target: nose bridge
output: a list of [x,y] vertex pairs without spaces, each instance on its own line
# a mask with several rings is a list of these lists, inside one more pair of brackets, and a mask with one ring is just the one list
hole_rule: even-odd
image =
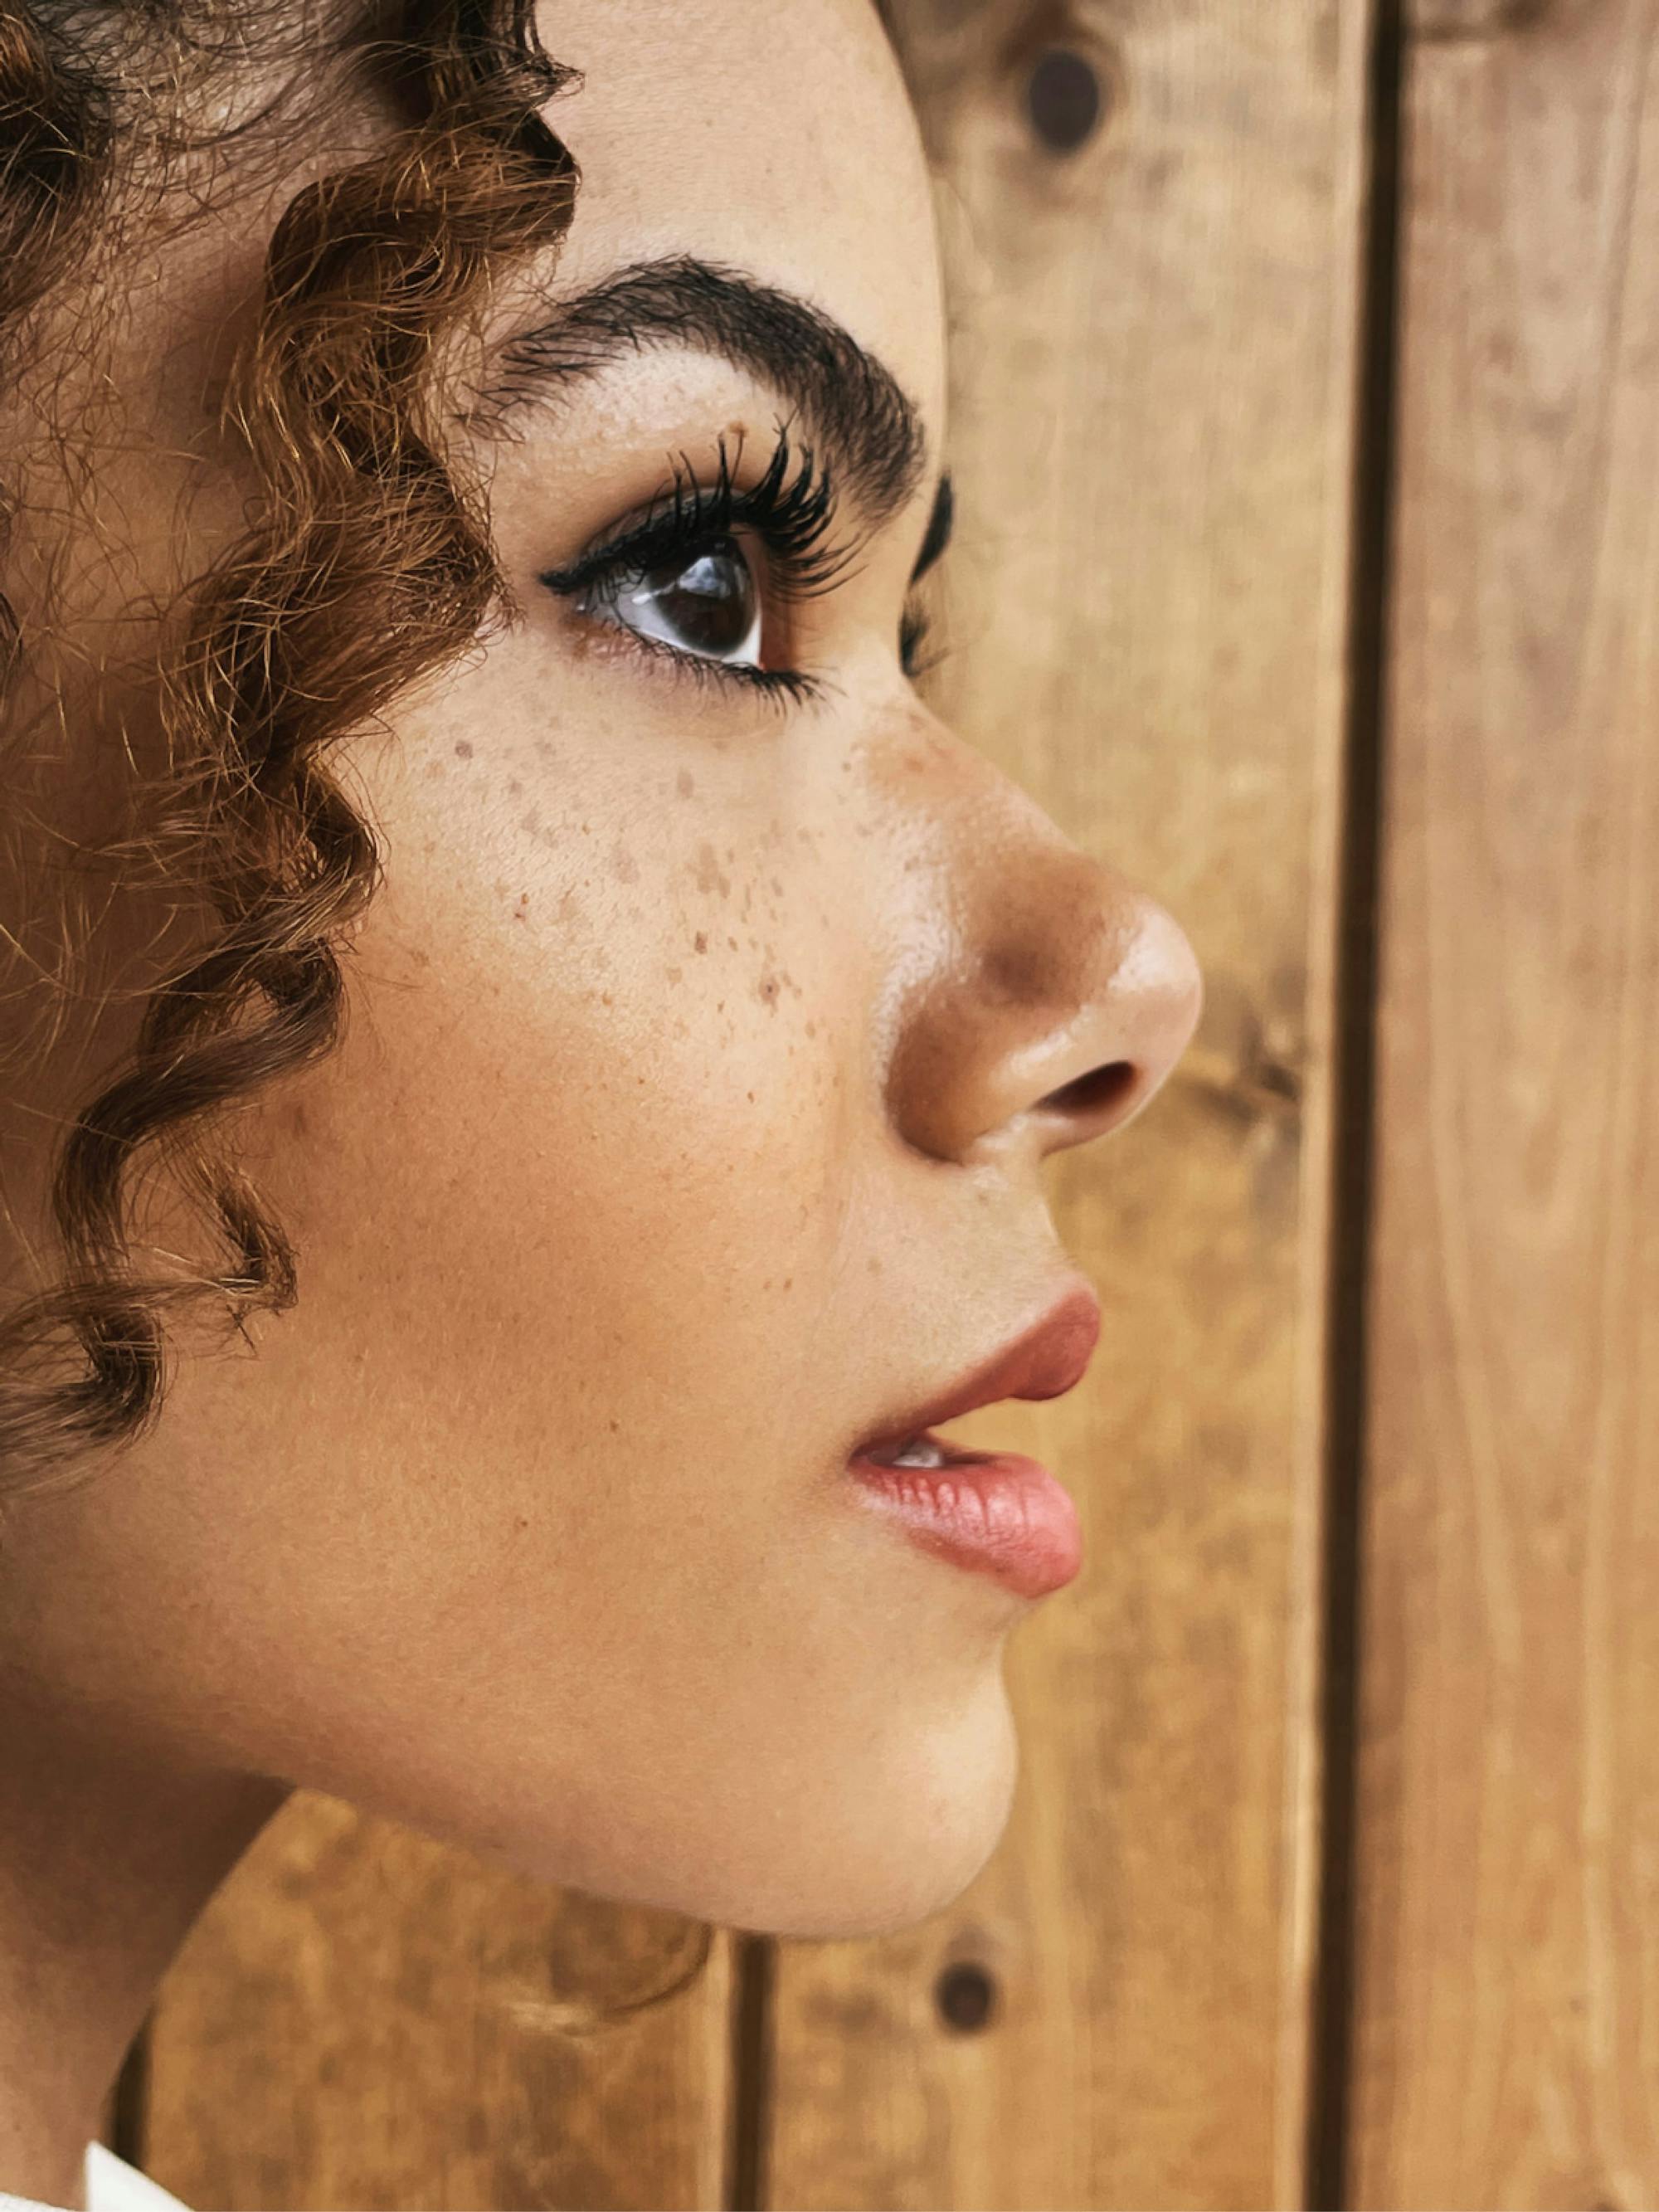
[[912,1147],[937,1158],[966,1161],[1014,1147],[1042,1154],[1113,1130],[1142,1109],[1177,1064],[1196,1026],[1202,1002],[1202,975],[1186,933],[1161,904],[1066,837],[1032,798],[980,755],[957,756],[955,789],[933,785],[932,867],[913,891],[951,914],[951,928],[918,933],[928,950],[925,966],[912,969],[888,1067],[887,1108],[894,1127]]

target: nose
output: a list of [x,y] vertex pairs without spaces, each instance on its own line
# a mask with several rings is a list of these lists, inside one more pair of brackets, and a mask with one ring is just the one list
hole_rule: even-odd
[[894,1127],[912,1147],[934,1158],[969,1164],[1017,1153],[1037,1158],[1116,1130],[1145,1107],[1179,1062],[1198,1024],[1203,1000],[1202,973],[1185,932],[1160,904],[1069,841],[1018,787],[1003,782],[1002,817],[992,835],[982,807],[968,809],[939,853],[951,882],[936,885],[952,925],[930,933],[934,954],[926,968],[912,969],[887,1068],[887,1107]]

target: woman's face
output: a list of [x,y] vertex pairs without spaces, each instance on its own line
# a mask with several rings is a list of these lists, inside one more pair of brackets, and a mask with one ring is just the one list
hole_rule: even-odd
[[[1000,1836],[1016,1775],[1000,1652],[1030,1601],[910,1544],[861,1504],[848,1452],[981,1365],[1079,1286],[1045,1208],[1040,1162],[1136,1111],[1182,1052],[1198,1014],[1199,978],[1185,939],[924,707],[900,665],[900,626],[944,466],[945,383],[939,270],[926,171],[905,93],[868,0],[557,0],[542,20],[548,50],[586,78],[548,111],[585,176],[568,241],[524,323],[549,325],[501,435],[478,441],[517,618],[346,752],[345,777],[379,825],[386,875],[348,962],[348,1032],[331,1059],[264,1098],[246,1122],[246,1163],[298,1248],[298,1306],[250,1325],[258,1354],[183,1358],[157,1430],[82,1485],[31,1501],[8,1528],[15,1651],[48,1697],[166,1760],[250,1769],[328,1790],[555,1881],[738,1925],[809,1936],[876,1932],[926,1917],[966,1887]],[[131,408],[106,477],[136,596],[210,556],[227,502],[189,458],[210,410],[218,327],[244,311],[281,193],[255,227],[244,210],[162,259],[161,313],[135,313],[115,366]],[[675,477],[719,497],[722,442],[737,495],[763,489],[783,422],[780,515],[733,525],[743,555],[659,551],[648,575],[594,580],[591,553],[644,519]],[[800,514],[805,459],[831,472],[836,505],[815,539]],[[884,367],[860,386],[850,344],[810,345],[806,302]],[[793,571],[858,541],[856,558],[791,598]],[[1135,1085],[1052,1095],[1119,1061]]]

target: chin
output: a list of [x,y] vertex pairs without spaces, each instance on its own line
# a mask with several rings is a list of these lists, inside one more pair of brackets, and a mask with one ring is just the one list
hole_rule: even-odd
[[473,1790],[465,1808],[453,1804],[437,1819],[431,1805],[381,1795],[372,1808],[516,1874],[617,1903],[682,1913],[733,1930],[806,1940],[884,1936],[915,1926],[951,1906],[982,1872],[1006,1830],[1018,1776],[1018,1739],[1000,1670],[993,1668],[948,1717],[921,1720],[895,1708],[892,1727],[876,1743],[860,1736],[854,1754],[830,1757],[805,1775],[798,1761],[774,1778],[763,1764],[741,1763],[711,1778],[708,1791],[660,1802],[650,1792],[624,1803],[605,1776],[526,1789],[521,1774],[503,1791]]
[[781,1849],[763,1887],[744,1893],[735,1886],[720,1899],[726,1911],[702,1913],[722,1924],[785,1938],[848,1939],[885,1936],[913,1928],[951,1907],[982,1873],[1006,1832],[1018,1776],[1018,1743],[1012,1714],[1000,1685],[997,1696],[985,1702],[951,1734],[921,1745],[904,1775],[885,1774],[862,1788],[838,1820],[793,1834],[787,1856]]

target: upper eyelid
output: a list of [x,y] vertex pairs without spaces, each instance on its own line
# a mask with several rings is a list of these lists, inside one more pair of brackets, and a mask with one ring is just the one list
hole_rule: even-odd
[[[563,568],[541,572],[539,580],[556,591],[574,591],[608,565],[618,565],[627,550],[673,537],[672,516],[678,505],[680,486],[678,468],[672,483],[659,489],[635,522],[619,525]],[[921,546],[907,582],[907,602],[953,542],[956,507],[953,477],[949,467],[941,469]],[[854,549],[884,535],[901,520],[901,507],[878,519],[871,527],[858,534]],[[845,504],[837,477],[830,501],[830,520],[838,519]],[[785,446],[799,416],[777,420],[778,441]],[[702,485],[682,452],[695,497],[701,498]],[[726,465],[724,434],[720,440],[722,471]],[[732,504],[740,507],[745,494],[734,492]],[[763,532],[763,522],[754,526]]]
[[[639,523],[617,527],[611,534],[587,548],[564,568],[538,571],[538,580],[556,592],[572,596],[609,572],[622,568],[658,544],[696,543],[696,532],[677,533],[672,517],[645,510]],[[945,550],[942,544],[926,562],[919,562],[907,582],[905,602],[907,610],[912,605],[926,574]],[[840,569],[830,580],[828,589],[849,580],[861,570],[849,567]],[[764,537],[764,525],[738,514],[735,521]],[[710,539],[730,533],[724,525],[719,530],[711,526],[706,533]]]
[[618,526],[612,533],[588,547],[564,568],[542,571],[538,579],[554,590],[576,590],[594,574],[623,563],[631,553],[655,544],[672,541],[678,537],[672,518],[647,511],[637,523]]
[[720,462],[712,483],[695,468],[684,450],[671,458],[672,482],[659,489],[635,520],[618,524],[563,568],[542,571],[538,580],[566,595],[656,548],[688,545],[727,534],[740,523],[750,527],[777,554],[782,568],[797,570],[797,585],[789,596],[800,598],[843,581],[848,566],[867,542],[868,531],[842,534],[846,503],[838,475],[812,445],[792,443],[793,420],[776,422],[771,457],[758,480],[739,489],[733,480],[733,467],[740,465],[746,439],[739,433],[735,465],[722,433],[719,439]]

